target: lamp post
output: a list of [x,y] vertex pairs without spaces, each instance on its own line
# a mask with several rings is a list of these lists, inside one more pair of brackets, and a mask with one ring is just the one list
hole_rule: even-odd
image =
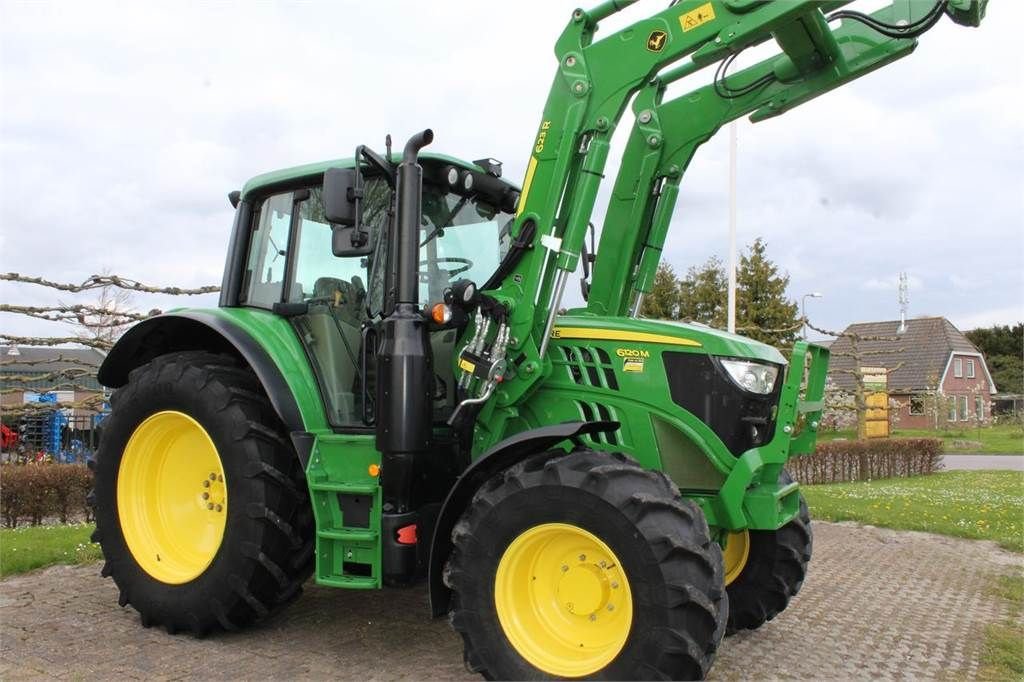
[[805,307],[807,298],[822,298],[823,294],[818,291],[802,295],[801,310],[803,325],[803,339],[806,340],[807,336],[807,320]]

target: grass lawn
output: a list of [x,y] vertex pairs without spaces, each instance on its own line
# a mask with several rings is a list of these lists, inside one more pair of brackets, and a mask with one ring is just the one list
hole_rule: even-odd
[[983,655],[983,667],[979,672],[979,679],[992,680],[1024,679],[1024,626],[1021,621],[1021,611],[1024,606],[1024,577],[1019,576],[1002,576],[996,584],[994,591],[996,595],[1006,600],[1010,607],[1009,618],[1003,622],[990,624],[986,629],[985,649]]
[[802,487],[813,518],[836,521],[849,520],[890,528],[924,531],[967,538],[993,540],[1005,548],[1020,552],[1024,551],[1024,472],[1004,471],[951,471],[919,477],[809,486]]
[[[1019,425],[1007,424],[980,428],[954,428],[943,430],[897,429],[893,433],[893,437],[912,437],[939,438],[945,441],[947,451],[952,453],[959,451],[952,447],[951,441],[970,441],[981,442],[983,446],[962,449],[966,452],[979,452],[991,454],[1024,454],[1024,431]],[[823,431],[818,434],[819,441],[830,441],[838,438],[849,439],[857,438],[855,431]]]
[[38,568],[55,564],[79,564],[101,559],[100,545],[91,543],[89,539],[94,527],[91,523],[61,526],[40,526],[11,529],[0,529],[0,577],[21,573]]

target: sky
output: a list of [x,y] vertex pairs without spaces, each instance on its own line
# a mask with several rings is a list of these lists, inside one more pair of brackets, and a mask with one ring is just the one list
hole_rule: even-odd
[[[426,126],[436,131],[433,149],[471,160],[487,156],[503,160],[506,177],[521,180],[554,70],[553,45],[576,3],[563,0],[410,2],[197,3],[0,2],[0,268],[72,283],[104,270],[155,285],[197,286],[220,283],[233,212],[226,195],[259,172],[348,155],[360,143],[382,148],[386,132],[400,141]],[[943,315],[963,329],[1024,320],[1024,96],[1019,28],[1024,24],[1024,2],[993,1],[981,29],[964,28],[944,19],[909,57],[773,120],[738,125],[738,240],[741,247],[763,237],[770,257],[790,276],[790,298],[817,291],[823,298],[807,300],[807,314],[816,325],[839,330],[852,322],[898,318],[897,273],[908,272],[911,316]],[[683,183],[664,255],[679,274],[715,255],[726,259],[728,147],[725,131],[700,149]],[[0,283],[0,301],[26,305],[91,302],[92,294],[64,295],[32,285]],[[0,331],[18,335],[63,335],[61,326],[0,312]],[[133,303],[139,310],[217,304],[215,295],[186,299],[138,294]],[[619,126],[594,222],[600,225],[617,159],[632,120],[627,114]],[[609,31],[663,8],[662,1],[644,0],[601,27]],[[871,0],[853,6],[870,10],[882,3]],[[691,79],[710,80],[707,69]]]

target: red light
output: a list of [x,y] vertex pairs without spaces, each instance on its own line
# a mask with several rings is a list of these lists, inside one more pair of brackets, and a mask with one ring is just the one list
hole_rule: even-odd
[[397,529],[397,541],[399,544],[410,545],[417,543],[417,524],[412,524]]

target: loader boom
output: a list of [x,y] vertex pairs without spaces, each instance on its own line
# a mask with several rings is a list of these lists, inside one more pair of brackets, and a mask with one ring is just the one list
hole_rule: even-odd
[[[601,315],[628,315],[638,295],[650,290],[682,177],[697,147],[711,137],[724,123],[751,112],[753,122],[773,117],[913,52],[917,36],[947,14],[959,23],[978,25],[986,0],[958,0],[933,3],[916,0],[897,0],[869,17],[883,26],[907,26],[906,30],[879,30],[839,9],[849,1],[684,0],[601,39],[595,39],[600,21],[634,3],[625,0],[605,2],[590,11],[576,10],[554,48],[559,63],[530,156],[513,229],[514,247],[491,279],[483,286],[508,312],[509,356],[522,355],[521,371],[507,378],[481,414],[522,402],[551,370],[546,350],[569,273],[575,271],[608,156],[610,137],[633,96],[636,119],[617,179],[600,244],[588,312]],[[666,85],[715,64],[720,65],[711,84],[667,102],[662,101]],[[746,48],[774,40],[781,52],[734,75],[723,75],[734,58]]]

